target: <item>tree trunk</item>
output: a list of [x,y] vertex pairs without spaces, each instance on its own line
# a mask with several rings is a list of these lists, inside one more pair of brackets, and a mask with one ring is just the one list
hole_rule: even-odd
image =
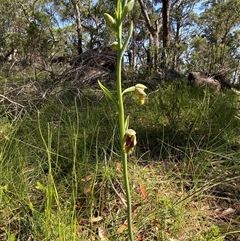
[[78,0],[71,0],[72,3],[74,8],[76,20],[76,28],[78,40],[77,45],[78,53],[79,55],[82,54],[83,50],[82,45],[82,28],[81,19],[80,10],[78,4]]
[[180,28],[181,26],[180,19],[175,20],[177,21],[176,28],[176,32],[174,42],[175,40],[175,46],[173,52],[172,63],[172,67],[170,67],[174,70],[176,69],[178,62],[179,56],[177,44],[179,43],[180,39]]
[[145,2],[142,1],[144,0],[138,0],[138,1],[140,5],[141,11],[144,17],[149,33],[150,36],[149,37],[150,42],[149,44],[147,61],[149,61],[148,64],[148,65],[150,69],[155,68],[157,68],[158,62],[159,43],[159,36],[161,24],[159,20],[155,21],[155,26],[153,26],[150,20]]
[[170,36],[169,23],[170,7],[170,0],[162,0],[162,18],[163,34],[163,47],[168,47],[170,43]]
[[162,60],[162,64],[161,64],[163,71],[165,74],[165,79],[167,79],[167,75],[168,61],[168,48],[170,44],[170,38],[169,21],[170,9],[171,5],[170,4],[170,0],[162,0],[162,17],[163,35],[163,47]]

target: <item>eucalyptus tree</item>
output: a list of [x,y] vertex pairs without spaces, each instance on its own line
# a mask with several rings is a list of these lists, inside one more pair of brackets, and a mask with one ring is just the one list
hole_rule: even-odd
[[16,1],[8,0],[0,0],[0,6],[1,4],[0,11],[0,55],[2,56],[6,56],[12,49],[16,49],[19,47],[20,43],[19,35],[22,31],[23,26],[23,22],[21,21],[21,17],[18,10],[18,5],[17,7]]
[[187,56],[188,44],[191,39],[191,32],[194,31],[194,24],[192,20],[194,13],[196,5],[200,0],[191,1],[193,0],[183,0],[173,4],[170,17],[170,29],[171,35],[170,39],[171,41],[168,47],[168,63],[170,68],[179,72],[184,71],[185,67],[185,63]]
[[149,45],[147,49],[147,60],[148,66],[151,71],[152,68],[156,69],[158,64],[160,42],[159,40],[159,36],[162,25],[161,18],[161,13],[158,13],[158,11],[156,11],[156,4],[152,3],[145,0],[138,0],[145,23],[148,31],[149,37]]
[[229,77],[233,74],[234,69],[238,66],[240,50],[239,32],[240,16],[239,14],[240,10],[240,0],[227,0],[225,1],[209,1],[205,2],[203,6],[206,8],[196,20],[198,27],[198,35],[192,39],[191,45],[192,47],[191,62],[192,68],[201,67],[203,71],[213,72],[217,72],[228,73]]
[[159,0],[152,2],[144,0],[138,0],[140,5],[143,18],[145,23],[142,22],[142,25],[147,29],[148,35],[146,33],[145,36],[149,36],[148,41],[148,59],[149,64],[150,68],[153,68],[164,72],[167,73],[167,69],[171,68],[180,70],[181,68],[180,64],[183,64],[184,61],[182,56],[187,49],[189,38],[189,29],[193,27],[192,25],[191,16],[195,5],[200,1],[198,0],[193,1],[187,0]]
[[111,1],[97,0],[99,1],[94,1],[86,7],[86,9],[83,13],[83,19],[82,23],[84,32],[86,49],[92,49],[97,48],[101,46],[105,46],[109,45],[116,40],[115,37],[113,30],[108,26],[105,24],[104,15],[105,12],[113,12],[115,11],[114,7],[114,3],[115,2]]
[[169,0],[162,0],[162,44],[163,49],[162,54],[161,67],[165,73],[165,78],[167,78],[167,74],[168,64],[168,53],[167,48],[169,47],[170,43],[170,22],[169,24],[170,15],[171,1]]
[[78,0],[71,0],[71,1],[74,9],[76,25],[77,39],[77,48],[79,56],[81,53],[82,55],[83,50],[82,41],[82,25],[80,9],[79,5],[80,1]]
[[52,37],[53,33],[52,30],[53,28],[51,19],[48,13],[48,9],[46,5],[46,1],[44,0],[33,1],[30,5],[27,0],[21,1],[19,0],[20,8],[22,12],[25,25],[22,35],[23,43],[23,47],[24,53],[29,64],[35,62],[41,62],[48,57],[50,51],[52,47]]
[[128,21],[132,20],[134,25],[134,27],[132,37],[129,42],[129,45],[127,51],[127,58],[128,64],[131,70],[135,72],[139,67],[140,65],[142,68],[147,66],[146,52],[147,52],[146,45],[148,45],[148,33],[144,19],[141,14],[141,9],[138,2],[136,0],[134,7],[134,11],[130,12],[128,16],[127,17]]
[[5,50],[11,48],[15,48],[17,51],[17,56],[20,61],[30,64],[34,62],[39,62],[42,60],[46,59],[50,52],[54,42],[54,28],[53,28],[55,19],[53,17],[52,11],[50,7],[51,5],[45,0],[37,0],[33,1],[21,0],[13,0],[11,1],[2,1],[2,5],[0,9],[1,13],[0,29],[1,33],[0,41],[1,47]]

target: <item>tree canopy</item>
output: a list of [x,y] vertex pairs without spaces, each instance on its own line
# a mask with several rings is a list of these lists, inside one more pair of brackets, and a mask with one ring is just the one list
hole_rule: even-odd
[[[212,73],[223,73],[227,75],[229,80],[233,82],[238,82],[240,54],[240,14],[240,0],[211,0],[207,1],[173,0],[150,1],[146,0],[137,0],[135,4],[133,13],[129,16],[134,23],[133,35],[124,59],[124,67],[136,72],[153,71],[164,73],[170,69],[183,74],[193,70],[197,70]],[[15,61],[27,65],[40,64],[45,66],[55,57],[66,56],[72,58],[86,51],[95,49],[101,46],[110,46],[115,40],[110,28],[106,25],[103,16],[103,12],[113,12],[113,1],[69,0],[33,0],[29,1],[23,0],[1,0],[0,19],[0,59],[2,64],[12,60],[14,55]],[[130,18],[123,23],[128,26]]]

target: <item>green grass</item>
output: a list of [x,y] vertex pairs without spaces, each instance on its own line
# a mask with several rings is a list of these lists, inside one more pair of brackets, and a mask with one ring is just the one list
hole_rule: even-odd
[[[17,118],[12,118],[12,114],[6,113],[7,104],[0,106],[0,240],[108,240],[127,240],[125,196],[120,158],[117,123],[117,113],[99,89],[88,89],[82,90],[82,95],[76,97],[70,93],[60,98],[46,100],[36,109]],[[145,106],[137,105],[134,96],[126,96],[126,114],[130,115],[130,128],[136,129],[138,142],[135,153],[130,157],[129,164],[130,180],[132,192],[133,223],[136,240],[157,240],[161,241],[172,240],[190,241],[211,240],[237,240],[240,234],[238,211],[232,214],[223,214],[230,208],[238,210],[240,198],[239,177],[239,148],[240,122],[238,110],[239,102],[238,97],[229,91],[216,93],[207,88],[192,87],[178,83],[158,85],[154,91],[149,93],[148,100]]]

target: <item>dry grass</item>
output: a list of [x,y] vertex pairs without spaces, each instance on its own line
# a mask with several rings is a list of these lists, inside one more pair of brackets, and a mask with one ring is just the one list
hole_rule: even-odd
[[[136,240],[179,240],[184,241],[197,240],[228,240],[222,238],[226,235],[221,233],[218,226],[229,224],[228,229],[230,231],[238,221],[239,205],[237,202],[229,204],[227,200],[222,197],[212,194],[212,186],[200,183],[196,183],[193,189],[187,190],[185,181],[182,177],[177,163],[170,162],[161,162],[132,160],[129,164],[132,192],[132,202],[134,229]],[[95,216],[87,215],[79,220],[82,228],[86,230],[93,229],[97,232],[100,238],[102,234],[109,240],[126,240],[127,236],[126,230],[127,226],[126,216],[126,204],[124,188],[122,181],[122,170],[121,163],[116,161],[112,163],[101,172],[96,179],[92,190],[88,189],[93,178],[96,173],[86,176],[83,180],[86,186],[84,190],[86,200],[92,199],[88,196],[94,195],[94,201],[89,208],[95,211]],[[224,182],[219,182],[218,187],[224,186]],[[97,182],[98,177],[101,180]],[[92,238],[94,241],[95,234]],[[112,172],[110,176],[108,172]]]
[[[0,133],[0,240],[37,240],[127,240],[126,219],[126,204],[122,168],[120,161],[116,124],[116,114],[98,90],[88,90],[74,99],[69,93],[62,99],[44,101],[41,106],[32,112],[12,119],[5,112],[6,102],[2,107]],[[135,152],[129,160],[129,174],[131,186],[134,229],[136,241],[154,240],[163,241],[185,241],[218,240],[231,241],[238,240],[239,234],[240,199],[239,152],[239,120],[236,116],[238,103],[233,95],[221,94],[216,96],[206,91],[193,92],[187,87],[180,89],[178,85],[167,85],[161,87],[158,92],[149,95],[147,105],[140,109],[136,107],[131,96],[126,101],[132,124],[137,132],[138,144]]]

